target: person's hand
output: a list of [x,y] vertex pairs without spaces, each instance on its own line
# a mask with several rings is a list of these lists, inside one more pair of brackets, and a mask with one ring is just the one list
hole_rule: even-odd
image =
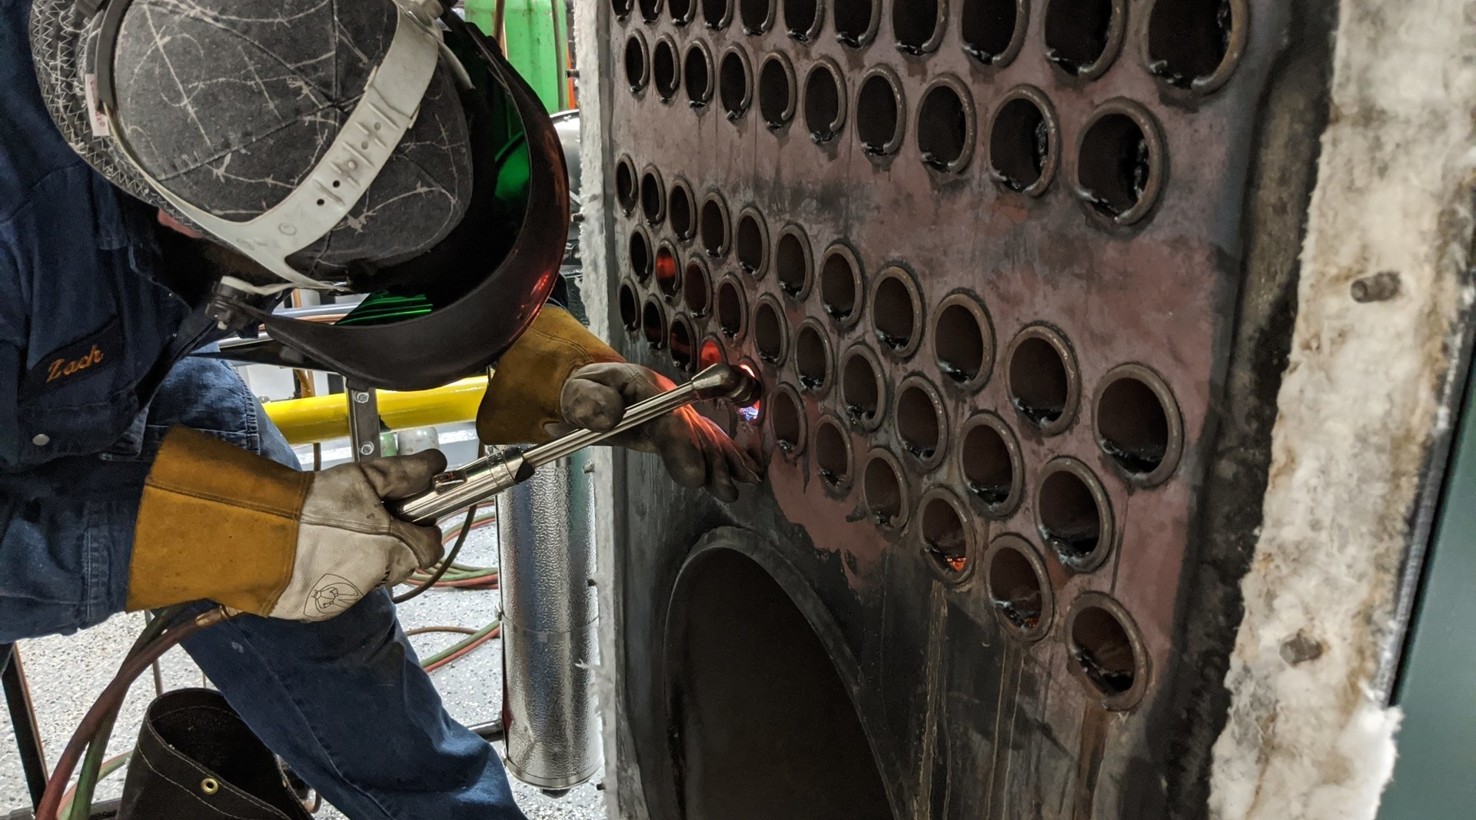
[[[737,500],[739,484],[759,483],[759,467],[720,428],[688,406],[611,439],[609,443],[641,451],[658,453],[672,478],[686,487],[703,487],[723,501]],[[559,435],[581,427],[602,432],[617,425],[630,405],[675,387],[671,381],[646,367],[624,362],[607,362],[586,365],[575,370],[563,384],[559,400],[565,424],[548,424],[549,435]]]
[[376,587],[400,583],[418,568],[429,568],[443,556],[441,533],[436,527],[417,526],[391,515],[384,502],[406,498],[429,488],[433,476],[446,468],[445,456],[436,450],[339,466],[318,472],[297,472],[196,431],[178,427],[170,433],[148,477],[139,511],[129,585],[128,610],[151,609],[205,598],[256,615],[299,621],[322,621],[346,611]]

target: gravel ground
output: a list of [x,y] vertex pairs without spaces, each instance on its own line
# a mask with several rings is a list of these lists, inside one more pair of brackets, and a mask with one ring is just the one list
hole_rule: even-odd
[[[120,615],[93,629],[67,638],[50,637],[23,642],[20,646],[46,746],[53,760],[123,657],[144,623],[141,615]],[[501,700],[500,642],[495,641],[433,674],[452,716],[470,725],[495,719]],[[495,617],[498,601],[496,592],[434,590],[402,606],[402,620],[407,628],[437,624],[483,627]],[[589,783],[558,799],[549,798],[536,789],[514,782],[518,803],[531,820],[594,820],[605,817],[602,793]],[[7,714],[0,714],[0,815],[29,804]],[[153,687],[147,676],[135,686],[120,716],[109,751],[111,755],[125,752],[136,737],[143,713],[153,696]],[[203,685],[203,675],[181,650],[173,650],[161,660],[165,689]],[[496,562],[495,526],[475,531],[463,553],[462,563],[493,566]],[[429,634],[412,638],[423,657],[456,641],[461,636]],[[99,800],[118,796],[122,781],[121,772],[99,786]],[[341,820],[344,816],[327,806],[316,816]]]

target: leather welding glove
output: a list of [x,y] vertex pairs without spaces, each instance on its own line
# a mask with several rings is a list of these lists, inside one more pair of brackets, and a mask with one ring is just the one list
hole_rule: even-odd
[[[606,430],[617,424],[628,406],[674,386],[670,381],[645,367],[629,363],[564,310],[548,306],[541,311],[528,331],[501,357],[478,415],[478,433],[485,444],[540,443],[578,428]],[[720,428],[688,406],[609,441],[613,445],[659,454],[672,477],[684,486],[703,487],[724,501],[736,500],[740,483],[758,483],[758,467]]]
[[413,525],[390,514],[384,503],[429,489],[432,476],[446,468],[445,457],[438,451],[337,466],[317,472],[298,472],[194,430],[177,426],[168,434],[146,480],[136,525],[127,604],[129,610],[153,609],[205,598],[246,613],[299,621],[321,621],[342,613],[378,586],[400,583],[416,569],[431,567],[443,554],[440,530]]

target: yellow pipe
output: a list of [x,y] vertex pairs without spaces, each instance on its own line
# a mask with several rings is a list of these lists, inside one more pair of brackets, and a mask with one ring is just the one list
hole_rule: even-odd
[[[474,418],[488,383],[487,376],[464,379],[442,387],[429,390],[405,392],[376,390],[380,417],[393,430],[469,421]],[[263,405],[268,415],[291,444],[303,444],[347,437],[349,433],[347,398],[341,394],[269,402]]]

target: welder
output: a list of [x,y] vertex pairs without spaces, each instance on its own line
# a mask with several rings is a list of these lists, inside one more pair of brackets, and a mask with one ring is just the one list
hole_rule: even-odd
[[[384,502],[422,491],[446,463],[436,451],[300,473],[294,453],[228,364],[196,353],[227,331],[266,325],[309,361],[328,362],[364,384],[395,387],[495,370],[476,425],[485,443],[535,443],[572,427],[609,428],[629,404],[670,386],[662,377],[623,360],[553,302],[566,224],[533,206],[559,198],[542,124],[528,118],[530,94],[433,2],[244,0],[0,0],[0,437],[0,642],[87,628],[117,613],[206,600],[247,613],[190,639],[185,647],[262,740],[329,801],[353,818],[521,818],[493,748],[449,718],[401,630],[386,588],[441,558],[441,533],[390,516]],[[755,466],[717,427],[686,409],[632,432],[620,444],[659,454],[675,480],[732,500]],[[270,308],[294,287],[374,294],[417,306],[408,315],[301,333],[273,318]]]

